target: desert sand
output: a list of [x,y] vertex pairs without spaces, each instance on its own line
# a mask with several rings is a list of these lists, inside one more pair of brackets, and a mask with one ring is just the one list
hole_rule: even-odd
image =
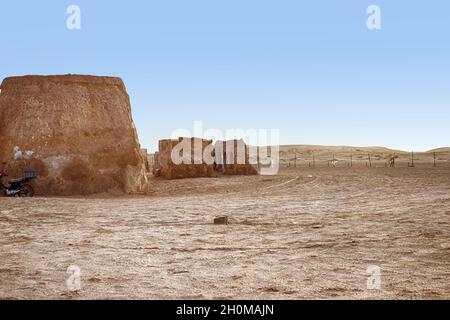
[[[331,168],[320,158],[315,169],[300,161],[297,167],[283,167],[278,176],[238,176],[176,180],[150,179],[150,194],[143,196],[117,196],[104,194],[85,198],[0,198],[0,299],[398,299],[450,299],[450,163],[443,153],[437,167],[424,160],[413,168],[400,160],[397,168],[386,168],[380,159],[379,167],[366,168],[363,160],[352,168],[343,165]],[[73,292],[66,287],[67,269],[72,264],[81,268],[81,290]],[[367,286],[367,268],[373,264],[381,268],[381,288],[370,291]],[[229,215],[230,225],[213,225],[213,218],[219,215]]]

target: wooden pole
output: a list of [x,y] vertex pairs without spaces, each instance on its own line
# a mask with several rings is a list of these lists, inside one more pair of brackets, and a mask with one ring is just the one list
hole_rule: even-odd
[[313,150],[313,168],[315,168],[315,154]]
[[261,147],[257,146],[257,167],[260,168],[260,148]]
[[434,166],[435,168],[436,166],[436,152],[433,152]]
[[370,167],[372,167],[371,157],[370,154],[368,154],[369,164]]
[[350,166],[353,167],[353,155],[351,154]]
[[297,153],[295,153],[294,166],[296,169],[297,165]]

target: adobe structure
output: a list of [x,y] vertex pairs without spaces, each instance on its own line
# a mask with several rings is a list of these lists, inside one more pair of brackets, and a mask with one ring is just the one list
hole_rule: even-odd
[[215,170],[221,172],[226,175],[254,175],[258,174],[257,163],[253,164],[251,163],[250,158],[249,146],[242,140],[217,141],[214,148],[215,152]]
[[[159,149],[154,155],[154,159],[153,174],[157,177],[161,177],[167,179],[176,179],[200,177],[214,177],[219,174],[230,175],[254,175],[258,174],[257,166],[250,163],[249,148],[243,140],[219,141],[214,144],[212,140],[206,140],[198,138],[180,138],[176,139],[159,141]],[[178,163],[174,162],[172,156],[178,157]],[[185,155],[190,155],[187,160]]]
[[[175,179],[199,177],[214,177],[214,170],[213,159],[209,162],[205,159],[203,159],[203,154],[209,152],[212,156],[212,140],[206,140],[198,138],[181,138],[177,139],[159,140],[159,151],[155,155],[155,164],[154,175],[162,177],[166,179]],[[176,154],[180,161],[180,163],[173,162],[172,153]],[[198,154],[195,153],[197,149]]]
[[144,160],[131,114],[130,100],[123,82],[120,78],[76,75],[65,75],[61,76],[30,76],[6,78],[1,84],[0,103],[0,167],[7,171],[11,177],[22,177],[24,170],[35,170],[39,177],[35,182],[36,193],[46,195],[78,195],[91,194],[116,190],[128,193],[139,193],[147,191],[147,174]]

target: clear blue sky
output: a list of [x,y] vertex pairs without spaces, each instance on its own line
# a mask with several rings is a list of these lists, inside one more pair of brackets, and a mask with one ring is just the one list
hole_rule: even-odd
[[[1,48],[0,53],[0,78],[14,75],[75,73],[118,76],[123,78],[131,98],[134,118],[142,145],[154,150],[158,139],[167,137],[177,128],[192,128],[194,120],[202,120],[206,128],[280,128],[281,143],[372,146],[379,145],[405,149],[423,150],[450,145],[450,2],[446,0],[413,1],[359,0],[326,1],[204,0],[152,1],[54,0],[30,1],[4,1],[0,7]],[[366,8],[371,4],[380,5],[382,12],[382,31],[369,31],[366,27]],[[82,30],[70,31],[66,28],[66,7],[71,4],[80,5],[82,12]]]

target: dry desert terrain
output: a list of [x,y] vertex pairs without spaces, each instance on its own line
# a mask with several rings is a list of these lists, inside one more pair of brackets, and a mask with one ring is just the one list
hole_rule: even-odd
[[[396,169],[382,166],[369,168],[361,163],[351,168],[344,165],[333,168],[323,165],[312,168],[300,161],[297,167],[283,167],[278,176],[242,176],[165,181],[153,177],[150,193],[144,196],[124,196],[102,195],[85,198],[0,198],[0,299],[338,299],[450,299],[450,164],[443,160],[436,168],[429,163],[410,168],[401,161]],[[81,274],[81,290],[74,292],[67,289],[67,268],[72,265],[80,266]],[[369,290],[367,286],[367,268],[373,265],[381,268],[381,289]],[[229,215],[230,225],[213,225],[213,218],[219,215]]]

